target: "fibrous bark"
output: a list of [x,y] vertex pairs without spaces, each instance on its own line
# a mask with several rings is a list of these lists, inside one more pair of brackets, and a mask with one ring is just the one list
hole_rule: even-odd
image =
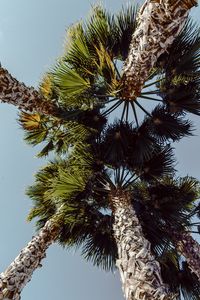
[[0,66],[0,101],[4,103],[12,104],[16,106],[20,109],[26,111],[33,112],[37,112],[43,114],[55,116],[59,116],[60,110],[56,104],[52,101],[48,101],[36,90],[32,87],[28,87],[23,83],[18,81],[5,69]]
[[165,300],[174,299],[174,297],[169,294],[168,287],[163,282],[161,275],[161,270],[159,265],[151,251],[151,246],[149,241],[144,237],[141,226],[131,203],[129,193],[117,190],[111,193],[110,198],[111,204],[113,208],[114,220],[113,230],[118,250],[118,257],[117,264],[121,277],[123,290],[126,300]]
[[148,78],[150,71],[153,67],[161,54],[165,52],[173,42],[177,35],[179,34],[183,27],[187,18],[189,10],[195,5],[197,5],[197,0],[146,0],[144,4],[141,8],[138,15],[138,25],[136,31],[134,32],[128,56],[123,69],[123,73],[121,85],[122,89],[122,98],[134,100],[140,93],[145,82]]
[[185,257],[186,260],[189,268],[190,268],[191,272],[195,274],[199,280],[200,282],[200,246],[197,241],[193,239],[193,238],[189,233],[185,232],[181,232],[173,231],[173,238],[175,242],[176,246],[176,248],[179,254]]
[[4,299],[8,299],[19,300],[21,291],[30,280],[33,273],[37,268],[41,266],[41,261],[46,255],[46,251],[49,246],[54,242],[59,233],[59,227],[51,220],[49,220],[36,236],[35,235],[32,239],[16,258],[4,272],[0,274],[0,300]]

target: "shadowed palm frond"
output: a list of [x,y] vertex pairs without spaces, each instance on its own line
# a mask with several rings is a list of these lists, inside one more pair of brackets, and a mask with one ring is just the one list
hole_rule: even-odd
[[175,171],[173,166],[175,162],[173,155],[172,149],[169,144],[163,147],[157,145],[157,147],[155,147],[155,149],[151,158],[143,163],[140,167],[139,165],[137,171],[137,166],[133,165],[133,168],[136,168],[136,173],[140,176],[141,180],[150,181],[163,176],[170,175],[174,174],[174,170]]
[[147,118],[146,121],[149,125],[149,129],[153,135],[156,139],[157,140],[161,142],[165,142],[169,140],[170,138],[173,142],[179,140],[183,137],[192,135],[192,126],[190,121],[184,119],[182,116],[174,114],[170,114],[163,106],[158,105],[152,112],[152,118]]
[[159,259],[160,263],[161,263],[162,275],[164,281],[169,284],[171,291],[177,294],[177,299],[179,300],[183,299],[184,300],[198,300],[200,295],[200,286],[198,281],[195,275],[191,273],[191,272],[188,267],[186,262],[181,260],[179,256],[177,255],[175,251],[170,251],[162,255]]

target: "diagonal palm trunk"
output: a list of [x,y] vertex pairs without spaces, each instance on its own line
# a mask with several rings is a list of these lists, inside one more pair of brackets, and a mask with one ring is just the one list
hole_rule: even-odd
[[0,101],[5,103],[12,104],[16,106],[20,109],[25,111],[34,112],[55,116],[59,116],[61,114],[61,110],[54,102],[45,100],[42,95],[36,90],[32,87],[28,87],[23,83],[18,81],[5,69],[0,66]]
[[189,233],[185,232],[179,232],[172,230],[171,233],[172,233],[171,237],[172,237],[175,243],[176,247],[177,250],[180,255],[184,256],[192,273],[194,273],[200,281],[200,246],[197,241],[193,239],[193,238]]
[[25,286],[31,279],[33,273],[37,268],[41,266],[41,261],[46,255],[46,251],[49,246],[55,241],[59,233],[59,228],[53,220],[49,220],[40,231],[37,235],[32,238],[32,239],[16,258],[4,272],[0,274],[0,299],[3,300],[9,299],[18,300],[20,299],[20,294],[22,290]]
[[122,97],[126,99],[130,99],[134,100],[140,93],[144,83],[148,78],[150,71],[153,67],[161,54],[165,52],[173,42],[176,36],[179,34],[183,27],[189,11],[193,6],[197,5],[197,0],[146,0],[144,4],[141,8],[138,15],[138,27],[133,35],[128,56],[123,69],[123,73],[121,85],[122,89]]
[[142,230],[141,226],[134,210],[131,204],[130,195],[129,193],[118,189],[118,190],[110,192],[110,201],[113,208],[114,220],[113,230],[118,250],[118,255],[117,266],[119,270],[122,282],[123,290],[126,300],[165,300],[174,299],[172,295],[169,294],[167,286],[163,282],[161,276],[161,270],[158,262],[156,261],[154,256],[151,252],[151,246],[144,236]]

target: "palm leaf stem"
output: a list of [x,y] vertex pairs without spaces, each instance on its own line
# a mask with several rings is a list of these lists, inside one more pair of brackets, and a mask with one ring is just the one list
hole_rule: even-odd
[[115,170],[115,182],[117,182],[117,184],[120,180],[120,169],[118,168],[116,169]]
[[102,114],[104,116],[106,116],[113,111],[118,107],[121,105],[122,101],[123,100],[118,100],[120,101],[116,101],[118,102],[113,105]]
[[137,176],[137,177],[133,179],[133,180],[129,182],[127,181],[125,185],[123,186],[126,188],[127,188],[136,181],[136,180],[140,178],[140,176]]
[[115,62],[113,63],[114,65],[114,67],[117,74],[119,80],[121,78],[121,74],[120,74]]
[[132,107],[133,112],[136,123],[137,128],[139,128],[139,124],[136,111],[135,107],[133,102],[130,102]]
[[140,94],[139,98],[151,100],[159,102],[162,102],[162,100],[156,98],[144,96],[143,95],[141,96]]
[[128,170],[127,172],[123,179],[122,183],[125,181],[130,172]]
[[149,91],[140,93],[142,94],[140,95],[145,95],[148,94],[146,95],[151,94],[155,94],[159,93],[160,90],[156,89],[158,90]]
[[130,176],[130,177],[123,186],[123,188],[126,188],[128,184],[129,184],[136,174],[134,172],[134,174]]
[[162,81],[164,79],[161,79],[157,80],[153,82],[143,86],[143,89],[151,86]]
[[121,122],[123,122],[123,120],[126,108],[127,104],[126,100],[124,103],[124,105],[121,117]]
[[128,122],[129,108],[129,106],[127,102],[126,110],[126,114],[125,121]]
[[106,104],[107,104],[114,101],[119,100],[119,99],[120,98],[116,97],[111,99],[107,101],[106,100]]
[[123,180],[125,169],[125,167],[123,167],[122,170],[119,182],[120,186],[122,186]]
[[150,117],[152,117],[150,113],[145,109],[144,110],[143,106],[138,103],[137,100],[133,101],[136,103],[136,106],[137,104],[139,108]]

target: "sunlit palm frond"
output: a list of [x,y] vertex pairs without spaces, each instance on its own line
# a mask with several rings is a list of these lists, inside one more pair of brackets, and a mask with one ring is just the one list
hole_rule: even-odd
[[87,91],[90,87],[90,80],[86,77],[81,76],[75,69],[70,68],[68,64],[66,62],[62,61],[60,63],[59,62],[53,72],[53,76],[55,84],[59,89],[59,91],[62,97],[66,92],[67,97],[68,96],[73,96],[82,94]]

